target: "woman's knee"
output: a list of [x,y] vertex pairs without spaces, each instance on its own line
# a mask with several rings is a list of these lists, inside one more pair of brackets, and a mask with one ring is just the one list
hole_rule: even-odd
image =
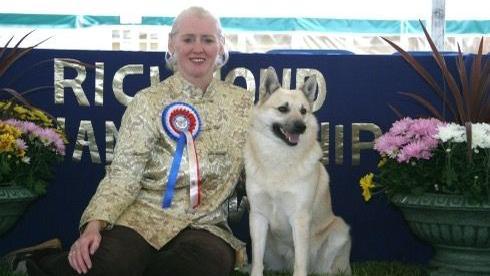
[[92,267],[89,271],[88,275],[142,275],[144,271],[146,264],[146,259],[141,256],[130,254],[126,254],[129,252],[119,251],[97,251],[92,257]]
[[199,232],[192,231],[185,234],[188,235],[192,235],[192,237],[181,239],[170,249],[170,255],[180,259],[181,266],[185,266],[194,271],[193,275],[228,275],[233,269],[235,261],[235,252],[233,248],[220,238],[204,230],[200,230]]
[[92,264],[93,264],[90,275],[142,275],[146,265],[156,251],[137,233],[133,230],[128,228],[120,226],[104,233],[100,246],[92,257]]

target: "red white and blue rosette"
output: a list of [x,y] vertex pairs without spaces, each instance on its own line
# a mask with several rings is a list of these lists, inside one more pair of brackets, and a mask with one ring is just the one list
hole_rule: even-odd
[[195,210],[200,202],[200,193],[201,179],[196,149],[194,141],[200,133],[201,127],[201,120],[196,109],[189,104],[184,102],[173,102],[166,107],[161,114],[161,123],[167,135],[177,142],[176,149],[173,158],[167,183],[167,188],[163,197],[162,208],[169,208],[171,205],[184,148],[186,148],[188,157],[190,185],[190,207]]

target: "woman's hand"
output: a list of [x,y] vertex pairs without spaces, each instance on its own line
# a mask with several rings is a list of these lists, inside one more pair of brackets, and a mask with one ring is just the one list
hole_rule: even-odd
[[95,253],[99,246],[101,241],[101,236],[100,232],[103,228],[105,223],[98,220],[88,222],[85,228],[79,239],[75,241],[71,247],[68,255],[68,259],[71,266],[76,271],[80,274],[85,274],[92,267],[91,256]]

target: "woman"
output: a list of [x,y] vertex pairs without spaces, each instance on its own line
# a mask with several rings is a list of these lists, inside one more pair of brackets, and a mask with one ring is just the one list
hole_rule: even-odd
[[[167,65],[175,73],[163,82],[138,92],[128,106],[122,120],[113,162],[83,214],[80,222],[81,234],[67,253],[38,257],[27,268],[52,275],[82,274],[99,275],[228,275],[235,265],[243,264],[246,256],[243,243],[234,237],[227,224],[226,200],[231,194],[239,177],[242,166],[242,147],[246,129],[248,112],[253,104],[252,95],[245,90],[213,78],[213,73],[227,62],[228,54],[224,46],[224,39],[219,21],[207,11],[199,7],[192,7],[185,10],[175,19],[168,41]],[[172,127],[182,125],[181,132],[177,131],[177,136],[182,135],[189,124],[197,130],[196,123],[201,125],[199,133],[193,133],[195,145],[199,173],[192,172],[193,161],[185,152],[192,152],[192,145],[181,151],[182,157],[180,166],[172,164],[177,157],[179,137],[174,137],[167,131]],[[178,120],[169,122],[162,118],[173,112],[168,110],[169,105],[179,110],[182,106],[191,108],[178,115],[193,113],[192,118],[182,123]],[[196,184],[195,179],[188,180],[191,174],[201,176],[200,190],[190,191],[189,183]],[[169,179],[172,171],[175,175],[175,186],[172,194]],[[170,199],[162,209],[162,197]]]

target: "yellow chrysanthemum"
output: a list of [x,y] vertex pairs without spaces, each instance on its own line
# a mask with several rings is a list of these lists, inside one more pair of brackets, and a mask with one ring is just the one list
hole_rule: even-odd
[[[23,121],[28,121],[33,122],[38,125],[45,128],[53,128],[62,138],[65,144],[68,144],[68,141],[64,132],[64,130],[58,127],[54,127],[55,125],[53,119],[49,117],[46,113],[41,110],[36,108],[32,108],[32,109],[22,105],[14,103],[10,101],[0,101],[0,110],[6,111],[8,108],[13,108],[9,111],[12,118]],[[0,129],[0,134],[5,132]],[[17,137],[19,135],[14,135]]]
[[20,137],[21,133],[22,134],[20,130],[17,128],[9,124],[5,123],[0,123],[0,133],[2,134],[7,133],[12,135],[16,138]]
[[362,189],[362,195],[365,201],[369,201],[370,200],[372,195],[371,192],[371,188],[372,190],[375,186],[373,181],[374,175],[373,173],[369,173],[361,178],[359,182]]
[[48,118],[44,112],[43,112],[39,110],[35,109],[31,111],[32,114],[36,116],[36,118],[42,121],[45,125],[46,126],[52,126],[52,122],[51,119]]
[[2,133],[4,134],[0,134],[0,152],[13,152],[16,148],[16,137],[10,133]]
[[[21,120],[25,120],[35,122],[40,125],[44,127],[52,127],[53,125],[53,121],[46,114],[46,113],[38,109],[33,108],[33,109],[26,107],[22,105],[17,105],[13,104],[15,105],[12,112],[13,113],[13,117],[18,119]],[[8,109],[11,103],[10,102],[6,103],[5,102],[1,102],[0,109]]]
[[15,127],[9,124],[3,123],[4,122],[0,123],[0,152],[10,152],[14,153],[18,156],[23,156],[25,155],[25,151],[18,148],[16,140],[22,135],[21,131]]
[[8,102],[0,101],[0,109],[7,109],[11,106],[11,102],[10,101]]
[[18,105],[19,106],[15,106],[14,109],[15,112],[20,115],[21,114],[25,114],[29,112],[29,110],[23,107]]

